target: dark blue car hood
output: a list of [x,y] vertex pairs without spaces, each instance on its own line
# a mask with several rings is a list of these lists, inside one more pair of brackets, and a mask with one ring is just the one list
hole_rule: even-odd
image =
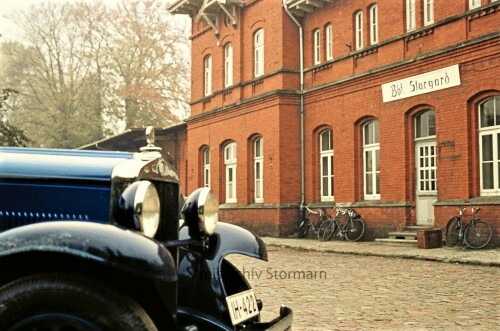
[[114,166],[123,161],[133,158],[133,153],[96,151],[60,150],[42,149],[15,148],[0,148],[0,178],[38,178],[48,179],[52,178],[74,180],[110,181]]

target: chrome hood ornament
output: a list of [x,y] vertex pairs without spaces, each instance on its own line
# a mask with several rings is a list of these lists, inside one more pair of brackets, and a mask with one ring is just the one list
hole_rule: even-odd
[[141,152],[158,152],[162,150],[162,148],[157,146],[155,146],[155,134],[154,127],[149,125],[146,129],[146,137],[147,145],[143,147],[140,148]]

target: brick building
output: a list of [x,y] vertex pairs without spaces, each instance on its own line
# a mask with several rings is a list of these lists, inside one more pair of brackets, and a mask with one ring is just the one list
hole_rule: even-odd
[[187,121],[186,175],[187,192],[200,185],[210,185],[219,197],[223,219],[251,228],[265,234],[286,235],[294,232],[301,205],[308,204],[330,208],[336,203],[355,208],[367,222],[367,238],[384,237],[388,232],[406,225],[445,226],[448,219],[464,204],[481,207],[481,215],[500,231],[500,1],[488,0],[437,1],[431,0],[180,0],[169,7],[173,13],[190,15],[192,19],[192,51],[191,116]]

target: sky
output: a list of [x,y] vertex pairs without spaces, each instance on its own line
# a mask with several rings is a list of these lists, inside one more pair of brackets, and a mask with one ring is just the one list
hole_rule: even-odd
[[2,38],[11,39],[16,39],[19,33],[17,26],[9,20],[8,20],[3,16],[9,15],[16,11],[21,11],[28,8],[32,5],[40,1],[41,0],[21,0],[23,1],[15,0],[0,0],[0,33],[2,36]]
[[[4,17],[12,14],[12,13],[29,9],[33,5],[35,5],[44,2],[63,3],[70,2],[76,0],[0,0],[0,33],[4,39],[15,40],[19,38],[21,33],[18,27],[12,22]],[[123,0],[101,0],[104,4],[115,5]],[[78,0],[80,1],[93,2],[98,0]],[[166,3],[172,1],[162,1]]]
[[[45,2],[62,3],[74,1],[75,0],[0,0],[0,33],[4,39],[15,40],[19,38],[21,33],[18,27],[13,22],[9,20],[4,17],[10,15],[15,12],[21,12],[28,9],[32,6],[40,3]],[[112,5],[112,4],[116,4],[120,0],[102,0],[104,3]],[[82,0],[89,2],[96,1],[94,0]]]
[[[2,38],[11,40],[15,40],[19,38],[21,33],[18,27],[11,21],[4,17],[12,14],[12,13],[29,9],[32,6],[44,2],[63,3],[73,1],[71,0],[0,0],[0,34],[2,34]],[[103,0],[104,3],[108,3],[113,4],[119,0]],[[96,0],[83,0],[90,2]]]

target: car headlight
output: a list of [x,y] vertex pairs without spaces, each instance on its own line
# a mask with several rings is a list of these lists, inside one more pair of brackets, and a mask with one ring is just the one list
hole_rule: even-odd
[[124,222],[127,225],[133,225],[136,229],[141,231],[147,236],[153,238],[158,229],[160,220],[160,201],[158,193],[154,185],[148,181],[139,181],[133,183],[125,189],[118,201],[119,213],[123,218],[119,217],[118,223]]
[[212,235],[215,231],[218,220],[219,205],[215,195],[210,188],[204,187],[196,190],[188,197],[182,209],[182,213],[185,221],[189,228],[189,235],[193,237],[198,237],[202,235]]

